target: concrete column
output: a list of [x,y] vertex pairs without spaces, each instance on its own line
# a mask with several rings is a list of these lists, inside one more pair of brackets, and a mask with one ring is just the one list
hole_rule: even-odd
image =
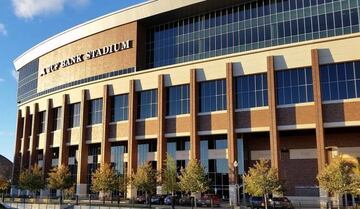
[[[129,87],[129,97],[128,102],[129,102],[128,106],[129,114],[128,122],[129,120],[128,147],[128,170],[127,172],[128,176],[131,176],[132,172],[136,172],[137,166],[137,149],[136,132],[136,128],[137,106],[137,98],[136,89],[135,85],[136,85],[135,80],[130,80]],[[128,198],[132,198],[136,197],[136,192],[135,188],[133,188],[129,187],[127,194],[128,194]]]
[[233,203],[237,201],[236,192],[236,188],[235,186],[237,178],[237,168],[234,167],[234,162],[237,161],[237,139],[235,131],[235,99],[234,95],[235,91],[234,87],[233,68],[233,63],[227,63],[226,68],[226,78],[227,100],[227,115],[228,131],[227,135],[228,141],[228,156],[229,178],[229,186],[230,198],[230,202]]
[[54,118],[53,117],[53,103],[52,99],[48,99],[47,104],[45,119],[45,141],[44,160],[44,177],[46,178],[48,174],[51,169],[52,165],[52,150],[51,146],[53,139],[52,133],[53,127]]
[[192,159],[196,159],[200,160],[200,143],[198,133],[197,117],[198,113],[198,87],[196,69],[191,69],[190,74],[190,107],[191,127],[190,141],[191,147],[190,146],[191,151],[191,155],[190,158]]
[[102,114],[103,122],[102,120],[103,132],[103,136],[101,146],[101,154],[102,159],[101,160],[102,164],[107,163],[107,164],[111,163],[111,144],[109,141],[109,126],[111,114],[111,101],[109,93],[109,87],[110,86],[106,85],[103,88],[103,109]]
[[69,128],[69,96],[66,94],[63,95],[62,107],[61,122],[62,122],[61,131],[59,153],[59,166],[62,165],[68,166],[68,159],[69,149],[67,146],[68,133],[67,129]]
[[30,143],[30,167],[37,163],[37,149],[39,141],[39,127],[40,123],[39,118],[39,107],[38,103],[35,103],[34,106],[32,125],[31,130],[32,128],[32,133]]
[[82,196],[83,196],[87,194],[87,176],[88,156],[88,146],[86,143],[86,132],[87,132],[86,128],[88,120],[88,107],[87,98],[88,90],[82,90],[81,96],[80,113],[80,139],[78,151],[79,154],[77,174],[77,195]]
[[267,70],[268,92],[268,101],[270,113],[271,122],[270,125],[270,144],[271,160],[271,164],[273,168],[279,169],[280,161],[280,142],[278,134],[277,123],[277,113],[276,96],[275,71],[274,58],[273,56],[269,56],[268,58],[267,56]]
[[30,108],[28,105],[25,110],[25,112],[23,136],[21,152],[22,152],[21,165],[21,169],[28,169],[29,165],[29,150],[28,152],[29,147],[30,135],[32,126],[31,125],[32,121],[32,117],[30,114]]
[[[21,154],[21,143],[23,135],[24,123],[24,119],[22,116],[22,112],[19,108],[17,115],[16,135],[15,143],[14,160],[12,175],[12,187],[13,189],[15,184],[16,186],[18,183],[19,176],[20,172]],[[12,191],[11,194],[13,194],[17,193],[17,191]]]
[[314,49],[311,51],[312,67],[313,89],[315,108],[316,133],[317,154],[318,164],[318,170],[319,172],[325,167],[326,161],[325,145],[324,128],[323,120],[322,103],[321,91],[320,78],[320,71],[318,50]]

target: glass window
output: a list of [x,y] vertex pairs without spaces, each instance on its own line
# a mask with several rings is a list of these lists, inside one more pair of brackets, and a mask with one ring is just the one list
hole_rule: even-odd
[[157,117],[157,104],[158,100],[157,95],[157,90],[148,90],[146,91],[138,92],[138,114],[137,118],[140,119],[144,119],[153,117]]
[[149,152],[156,152],[157,140],[148,140],[144,141],[138,141],[138,166],[142,165],[145,163],[149,162],[148,155]]
[[341,63],[324,65],[320,67],[320,76],[321,86],[322,100],[325,101],[346,99],[355,98],[360,98],[360,61],[356,61],[354,62]]
[[39,133],[44,133],[45,131],[46,121],[45,119],[46,115],[45,113],[47,112],[43,111],[38,113],[39,119]]
[[102,116],[103,100],[101,99],[97,99],[89,101],[89,118],[88,125],[92,125],[102,123]]
[[267,93],[268,95],[267,86],[267,76],[264,72],[264,74],[251,75],[241,76],[236,78],[236,93],[235,91],[236,97],[236,108],[239,109],[256,107],[267,106],[268,104]]
[[119,95],[111,97],[111,122],[124,121],[128,120],[128,94],[123,94],[125,95]]
[[70,104],[69,107],[69,126],[70,128],[79,127],[80,125],[80,103],[76,103],[74,104]]
[[62,108],[60,107],[56,108],[54,108],[53,111],[53,131],[55,131],[61,129],[61,120]]
[[293,104],[300,103],[309,102],[313,101],[313,94],[312,77],[311,68],[297,68],[299,69],[284,70],[276,72],[276,82],[277,100],[277,104],[280,105]]
[[209,112],[222,110],[226,110],[226,83],[225,79],[220,79],[222,80],[217,80],[201,82],[199,84],[199,112]]
[[116,144],[111,147],[111,160],[112,166],[116,172],[120,175],[126,174],[126,168],[127,170],[124,160],[124,154],[127,153],[127,146],[123,144]]
[[189,85],[188,84],[184,85],[174,86],[166,88],[166,115],[168,116],[185,114],[189,113],[190,100],[189,97]]

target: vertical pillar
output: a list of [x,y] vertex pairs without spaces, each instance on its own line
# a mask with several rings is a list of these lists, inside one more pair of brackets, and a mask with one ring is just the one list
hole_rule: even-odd
[[320,76],[320,71],[318,50],[314,49],[311,51],[312,67],[313,89],[315,108],[315,112],[316,134],[317,153],[318,165],[318,170],[319,172],[325,167],[326,161],[325,147],[324,128],[323,120],[322,103],[321,93]]
[[198,87],[196,69],[191,69],[190,74],[190,108],[191,128],[190,140],[191,148],[191,159],[195,159],[200,160],[200,143],[198,135],[197,117],[198,111]]
[[44,176],[46,177],[52,166],[52,149],[50,146],[52,142],[52,138],[53,122],[54,121],[53,116],[53,103],[52,99],[48,99],[47,104],[45,119],[45,141],[44,160]]
[[[128,118],[129,123],[128,144],[128,170],[127,172],[128,176],[131,176],[132,172],[136,172],[137,164],[137,149],[136,132],[136,128],[137,106],[137,98],[136,91],[135,80],[130,80],[129,87],[129,106],[128,111],[129,109],[129,120]],[[128,198],[132,198],[136,196],[136,194],[135,189],[131,187],[131,189],[129,186],[128,197]]]
[[[321,89],[320,76],[319,53],[317,49],[312,49],[311,53],[312,67],[313,89],[315,108],[316,140],[317,152],[318,170],[320,173],[325,166],[326,162],[325,143],[324,128],[323,119],[322,104]],[[319,194],[321,198],[320,201],[320,207],[325,209],[328,195],[326,191],[320,188]]]
[[158,80],[158,131],[157,154],[158,152],[157,165],[157,169],[158,171],[162,171],[164,165],[164,161],[166,158],[166,148],[165,127],[165,111],[166,97],[164,79],[164,75],[159,75]]
[[63,97],[62,105],[61,122],[62,122],[60,136],[59,158],[59,166],[62,165],[68,166],[68,158],[69,150],[67,146],[68,133],[67,129],[69,128],[69,99],[67,94],[64,94]]
[[111,144],[109,141],[109,126],[111,114],[111,101],[109,93],[109,87],[110,86],[106,85],[103,88],[103,109],[102,113],[103,123],[102,122],[103,130],[103,136],[101,146],[102,161],[101,159],[102,164],[106,164],[105,163],[109,164],[111,160]]
[[23,133],[22,148],[21,147],[22,152],[21,165],[21,169],[27,169],[29,166],[29,150],[28,152],[29,146],[29,138],[31,134],[31,132],[32,124],[31,126],[32,121],[32,117],[30,114],[30,108],[28,105],[25,110],[24,127]]
[[236,179],[235,172],[233,164],[237,159],[236,158],[236,135],[234,125],[235,118],[234,95],[233,73],[233,70],[232,63],[227,63],[226,76],[227,99],[228,125],[228,131],[227,135],[228,139],[228,157],[229,169],[230,171],[229,176],[230,184],[236,183]]
[[[12,185],[17,185],[20,172],[21,154],[21,143],[23,135],[24,125],[24,119],[22,116],[22,112],[19,108],[17,115],[16,135],[15,143],[14,160],[12,175]],[[16,191],[12,191],[11,194],[15,194],[17,193]]]
[[276,95],[275,74],[274,56],[270,56],[268,57],[267,58],[267,70],[268,92],[268,99],[270,114],[271,121],[270,126],[270,144],[271,160],[271,164],[273,168],[279,169],[280,153],[280,142],[278,134],[277,123],[277,116]]
[[[166,147],[165,128],[166,100],[166,90],[164,80],[164,75],[159,75],[158,78],[158,131],[157,152],[157,170],[161,173],[165,165],[166,166],[164,161],[166,160]],[[157,194],[162,194],[162,190],[160,185],[157,189]],[[160,181],[162,177],[162,175],[161,174],[160,177]]]
[[237,139],[235,131],[235,113],[234,90],[233,67],[233,63],[227,63],[226,68],[226,78],[227,100],[227,121],[228,131],[227,135],[228,141],[228,156],[229,178],[229,183],[230,203],[237,201],[235,184],[237,183],[237,176],[238,172],[236,167],[234,167],[234,162],[237,161],[237,147],[236,145]]
[[81,196],[85,196],[87,193],[87,177],[88,155],[88,146],[86,143],[86,127],[88,120],[88,109],[87,96],[88,90],[83,89],[81,94],[80,115],[80,138],[78,151],[79,153],[78,157],[79,157],[77,173],[77,195]]
[[33,116],[32,121],[32,125],[31,130],[32,128],[32,134],[30,142],[30,167],[37,163],[37,149],[39,141],[39,107],[38,103],[35,103],[34,106]]

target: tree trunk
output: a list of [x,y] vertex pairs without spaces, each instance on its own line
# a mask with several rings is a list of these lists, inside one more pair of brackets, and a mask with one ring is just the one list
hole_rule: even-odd
[[337,200],[338,204],[337,208],[340,209],[340,206],[341,202],[340,197],[343,195],[340,194],[335,195],[337,196]]
[[345,208],[348,208],[348,204],[347,193],[345,193],[344,198],[345,196],[344,200],[345,198]]
[[265,194],[264,197],[264,201],[265,209],[268,209],[267,198],[267,194]]

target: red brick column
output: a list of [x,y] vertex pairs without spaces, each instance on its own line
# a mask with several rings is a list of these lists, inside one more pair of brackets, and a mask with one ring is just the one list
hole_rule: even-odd
[[35,103],[34,106],[33,116],[32,125],[31,130],[32,128],[32,133],[30,143],[30,167],[37,163],[37,149],[39,141],[39,107],[38,103]]
[[68,133],[67,129],[69,128],[69,99],[67,94],[66,94],[64,95],[63,96],[62,106],[61,123],[62,121],[61,131],[59,153],[59,165],[63,165],[67,166],[68,164],[68,160],[69,148],[67,147]]
[[325,167],[326,161],[325,147],[324,128],[323,120],[322,103],[321,93],[320,76],[320,71],[318,50],[314,49],[311,51],[312,67],[313,89],[314,96],[315,110],[316,132],[317,155],[318,163],[318,170],[319,172]]
[[190,158],[192,159],[196,159],[200,160],[200,143],[198,133],[197,117],[198,113],[198,85],[197,80],[196,69],[191,69],[190,74],[190,107],[191,127],[190,141],[191,147],[191,154]]
[[111,144],[109,141],[109,126],[111,114],[111,101],[109,93],[109,86],[105,84],[103,91],[103,107],[102,116],[103,122],[102,120],[103,132],[103,136],[101,146],[102,161],[101,159],[102,164],[107,163],[109,164],[111,160]]
[[166,159],[166,145],[165,130],[166,100],[166,90],[164,82],[164,75],[159,75],[158,80],[158,131],[157,152],[157,170],[161,172],[163,168],[165,159]]
[[226,79],[227,99],[227,103],[228,131],[227,135],[228,141],[228,155],[229,177],[229,184],[235,184],[236,182],[236,177],[237,171],[235,171],[235,169],[233,165],[235,163],[233,162],[237,160],[237,145],[236,141],[237,139],[235,131],[235,124],[234,126],[235,118],[235,99],[234,94],[235,90],[234,89],[233,68],[233,64],[231,63],[227,63],[226,68]]
[[24,119],[22,116],[22,112],[19,108],[17,115],[16,136],[14,156],[14,161],[12,175],[12,185],[17,185],[18,183],[19,176],[20,172],[21,154],[21,144],[24,131]]
[[277,169],[280,169],[280,142],[278,134],[277,121],[277,112],[276,95],[275,74],[274,58],[273,56],[269,56],[268,58],[267,56],[267,70],[268,92],[268,101],[270,112],[271,121],[270,128],[270,144],[271,160],[271,166]]
[[82,90],[81,98],[80,117],[80,138],[78,151],[79,153],[78,157],[79,157],[78,163],[77,176],[77,194],[81,196],[86,195],[87,191],[86,189],[87,187],[87,177],[88,171],[87,173],[88,159],[88,146],[86,142],[86,132],[87,132],[86,128],[88,121],[88,105],[87,98],[88,90]]
[[28,169],[29,167],[29,160],[30,154],[28,150],[29,149],[30,135],[32,127],[31,125],[32,121],[32,118],[30,114],[30,108],[31,107],[27,106],[25,111],[24,126],[22,144],[21,150],[22,154],[21,163],[21,170],[24,169]]

